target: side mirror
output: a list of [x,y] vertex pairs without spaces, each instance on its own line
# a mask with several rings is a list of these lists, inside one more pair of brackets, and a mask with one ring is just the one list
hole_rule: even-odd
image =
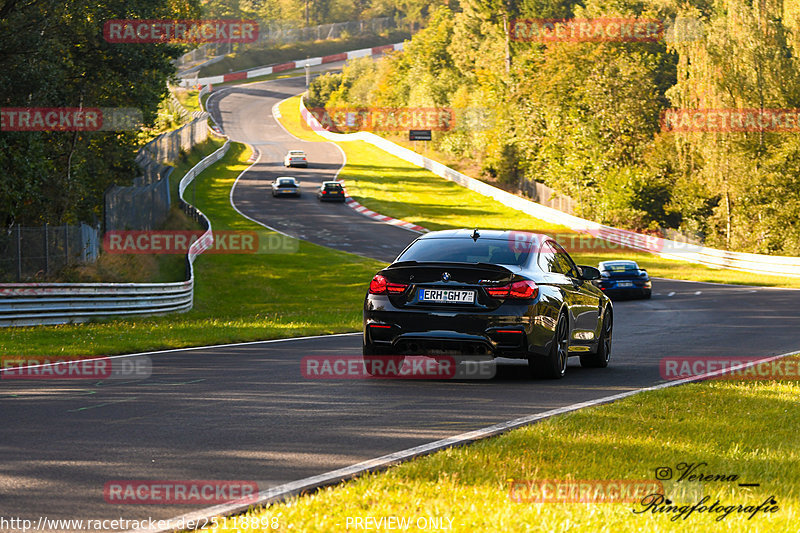
[[578,266],[580,273],[580,279],[588,281],[600,279],[601,277],[600,272],[597,268],[590,266]]

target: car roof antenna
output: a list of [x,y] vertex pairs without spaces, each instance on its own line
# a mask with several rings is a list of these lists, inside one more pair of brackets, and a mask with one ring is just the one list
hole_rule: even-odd
[[471,237],[475,242],[480,236],[480,235],[477,228],[476,227],[471,235]]

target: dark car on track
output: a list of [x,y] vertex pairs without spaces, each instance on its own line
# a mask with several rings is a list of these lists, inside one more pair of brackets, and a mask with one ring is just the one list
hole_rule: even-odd
[[317,193],[317,196],[320,201],[332,201],[345,202],[345,192],[342,184],[336,181],[328,181],[322,183]]
[[652,288],[652,283],[646,270],[640,268],[635,261],[628,260],[600,261],[598,268],[602,277],[594,283],[610,297],[630,297],[651,298]]
[[274,180],[271,186],[272,194],[273,197],[284,196],[300,196],[300,191],[299,182],[294,177],[282,176],[284,177],[279,177]]
[[527,359],[531,374],[536,377],[561,378],[565,374],[568,356],[578,355],[584,367],[606,367],[610,358],[613,322],[612,304],[609,298],[591,282],[601,276],[595,267],[577,265],[558,243],[547,235],[527,234],[529,246],[517,247],[519,232],[464,230],[434,231],[419,237],[406,248],[392,264],[377,273],[370,283],[363,310],[363,354],[368,370],[378,358],[392,358],[396,363],[405,355],[425,355],[432,356],[485,355]]

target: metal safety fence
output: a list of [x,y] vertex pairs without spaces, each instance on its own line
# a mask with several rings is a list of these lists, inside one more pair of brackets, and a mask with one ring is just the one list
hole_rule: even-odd
[[38,227],[22,226],[17,224],[0,233],[0,281],[20,281],[24,279],[41,279],[70,265],[95,261],[99,251],[98,229],[85,224],[55,226],[46,224]]
[[[95,318],[121,316],[154,315],[191,310],[193,304],[194,274],[193,265],[195,258],[213,244],[213,235],[210,222],[201,212],[192,207],[196,216],[206,230],[202,236],[192,244],[187,255],[187,281],[164,283],[0,283],[0,327],[57,324],[86,321]],[[185,204],[183,193],[194,178],[203,170],[224,156],[231,144],[228,140],[225,145],[203,160],[186,174],[179,184],[181,204]]]
[[269,44],[278,45],[304,41],[337,39],[349,35],[358,35],[370,33],[380,33],[388,29],[394,28],[396,24],[392,17],[381,17],[371,19],[325,24],[307,27],[302,27],[300,22],[290,21],[259,21],[258,39],[251,43],[206,43],[180,57],[174,62],[181,76],[188,74],[222,60],[227,54],[240,53],[251,48],[263,47]]

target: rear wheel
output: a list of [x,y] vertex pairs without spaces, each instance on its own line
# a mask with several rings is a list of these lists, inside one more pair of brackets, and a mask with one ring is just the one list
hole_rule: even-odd
[[603,320],[597,351],[594,353],[582,355],[580,357],[581,366],[587,368],[603,368],[607,367],[610,359],[611,352],[613,325],[613,314],[610,308],[607,308]]
[[559,318],[556,327],[550,351],[548,355],[544,357],[530,355],[528,359],[529,369],[533,377],[549,379],[561,379],[565,374],[567,365],[568,355],[569,328],[567,316],[562,313]]
[[370,344],[371,345],[363,345],[362,350],[362,355],[366,370],[371,375],[377,377],[392,377],[399,376],[404,360],[404,356],[391,354],[386,349],[378,348]]

